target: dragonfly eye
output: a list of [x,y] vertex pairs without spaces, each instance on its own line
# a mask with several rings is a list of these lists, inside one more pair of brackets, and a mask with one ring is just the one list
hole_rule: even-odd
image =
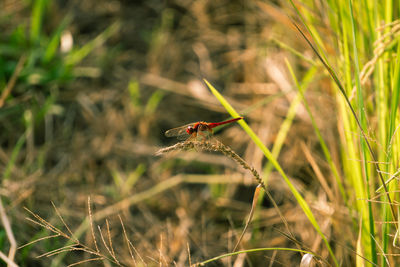
[[186,132],[190,135],[194,132],[194,128],[192,126],[188,126],[186,130]]

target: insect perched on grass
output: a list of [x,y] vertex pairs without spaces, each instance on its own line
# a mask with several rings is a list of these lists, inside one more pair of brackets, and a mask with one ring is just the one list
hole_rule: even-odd
[[180,140],[196,140],[206,139],[211,136],[213,131],[212,129],[218,126],[226,124],[237,121],[244,118],[242,116],[237,118],[231,119],[226,121],[214,123],[203,122],[203,121],[192,123],[179,127],[171,129],[165,132],[166,137],[176,137]]

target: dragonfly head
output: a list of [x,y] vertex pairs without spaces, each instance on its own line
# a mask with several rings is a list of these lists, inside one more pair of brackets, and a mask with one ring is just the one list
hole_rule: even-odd
[[193,126],[188,126],[186,130],[186,131],[189,135],[193,135],[192,134],[195,130]]

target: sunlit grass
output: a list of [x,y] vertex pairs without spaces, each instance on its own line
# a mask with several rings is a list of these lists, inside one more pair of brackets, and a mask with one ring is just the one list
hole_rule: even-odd
[[[337,36],[335,45],[337,49],[335,55],[327,54],[325,57],[326,45],[330,39],[326,39],[315,29],[316,17],[306,9],[301,8],[297,9],[298,14],[303,17],[303,22],[311,34],[312,40],[317,46],[321,58],[332,77],[334,86],[337,90],[337,101],[339,120],[339,129],[342,151],[343,175],[345,179],[347,194],[352,201],[351,206],[357,211],[358,217],[354,218],[359,222],[360,242],[357,251],[375,264],[386,265],[386,260],[383,255],[378,263],[378,247],[383,249],[383,254],[392,253],[395,248],[390,246],[390,234],[394,235],[398,227],[391,227],[390,221],[396,220],[393,201],[398,198],[395,190],[398,186],[398,181],[393,181],[386,189],[383,179],[388,179],[398,168],[398,144],[399,135],[395,132],[394,125],[398,123],[399,65],[398,54],[399,48],[398,39],[394,45],[395,35],[392,30],[393,24],[382,28],[382,19],[387,24],[393,23],[396,12],[394,2],[386,2],[383,9],[379,5],[368,2],[336,1],[329,2],[326,7],[338,11],[330,14],[327,26]],[[385,187],[385,193],[381,197],[382,203],[372,205],[371,200],[376,189],[381,186]],[[386,43],[377,41],[384,35],[393,32],[387,36],[391,41]],[[375,229],[375,221],[383,221],[382,229]],[[378,46],[382,52],[377,59],[375,54]],[[356,265],[366,264],[359,257]],[[366,67],[370,68],[369,76],[365,78]],[[388,173],[389,177],[383,178],[383,173]],[[373,68],[369,62],[374,58]],[[308,1],[307,5],[313,5],[313,1]]]
[[[241,120],[238,122],[253,141],[263,152],[265,156],[274,167],[280,174],[290,189],[297,202],[304,212],[310,222],[321,237],[325,244],[330,254],[335,265],[339,265],[328,241],[325,236],[322,232],[320,227],[313,214],[309,206],[302,196],[295,187],[286,174],[280,165],[277,160],[268,148],[263,144],[259,138],[254,132],[247,124],[245,121]],[[233,117],[239,117],[240,115],[234,109],[214,87],[206,80],[204,80],[207,85],[211,91],[224,107],[231,115]]]
[[[49,211],[49,199],[53,200],[71,223],[71,236],[90,242],[93,223],[99,224],[119,213],[126,215],[128,233],[133,232],[133,243],[140,249],[132,254],[131,247],[120,247],[122,255],[128,249],[138,266],[173,263],[225,264],[247,254],[249,263],[265,261],[266,251],[280,251],[276,263],[282,258],[293,264],[301,254],[308,253],[321,264],[381,266],[398,264],[398,202],[400,146],[399,108],[400,88],[399,4],[395,1],[323,1],[307,0],[293,3],[273,2],[243,3],[244,9],[231,2],[195,1],[193,5],[164,8],[155,3],[152,18],[128,20],[120,15],[131,10],[126,2],[111,3],[93,11],[96,15],[79,21],[84,10],[74,13],[80,4],[76,2],[65,8],[50,0],[17,1],[0,12],[3,33],[0,46],[0,120],[2,124],[0,160],[2,169],[0,193],[15,229],[18,241],[37,240],[49,235],[49,231],[21,225],[24,204],[37,215],[62,217],[57,212]],[[270,211],[268,200],[258,207],[261,215],[245,224],[253,231],[250,239],[244,237],[241,251],[230,253],[243,228],[238,227],[250,212],[249,192],[242,194],[241,189],[252,190],[254,186],[241,171],[209,160],[199,167],[198,158],[211,156],[193,151],[177,159],[169,155],[162,159],[154,156],[154,151],[166,143],[161,133],[168,124],[196,117],[200,120],[226,115],[219,103],[234,117],[243,115],[246,120],[238,122],[247,134],[236,127],[215,133],[233,141],[239,153],[263,152],[255,164],[262,172],[263,182],[282,198],[282,214],[298,213],[306,225],[297,224],[296,218],[284,223],[288,233],[281,230],[282,215],[263,221],[263,214]],[[47,241],[20,248],[14,261],[21,265],[29,265],[37,253],[53,253],[59,244],[66,251],[46,261],[54,266],[89,257],[67,250],[72,240]],[[265,75],[265,58],[277,56],[283,70],[286,65],[293,91],[282,90],[277,82]],[[311,151],[317,162],[303,158],[300,172],[287,165],[283,156],[298,149],[309,152],[303,133],[313,146]],[[225,84],[227,94],[241,110],[240,114],[206,81],[215,98],[201,84],[197,77],[206,77]],[[88,55],[99,50],[114,57],[112,72],[101,73],[103,58],[93,59]],[[302,35],[290,30],[290,20],[284,13],[290,14],[295,24],[314,49],[298,42]],[[87,215],[79,205],[89,194],[93,196],[93,214]],[[110,232],[117,247],[125,239],[119,226]],[[258,115],[271,111],[277,102],[280,106],[271,123]],[[8,250],[4,229],[0,229],[0,252]],[[4,16],[8,8],[17,10],[20,20]],[[329,108],[311,101],[320,98],[330,98]],[[270,245],[269,235],[278,236],[282,245]],[[329,121],[323,126],[318,124],[331,106]],[[296,117],[304,107],[309,117],[308,121]],[[262,142],[255,129],[270,131]],[[295,132],[293,127],[300,124],[312,130]],[[63,37],[73,41],[65,51],[62,47]],[[252,88],[253,82],[265,87],[262,93]],[[337,125],[337,135],[330,136],[324,135]],[[302,232],[313,236],[318,241],[303,239]],[[174,244],[175,255],[162,245]],[[117,264],[113,251],[108,260]],[[243,85],[246,91],[230,90]],[[150,4],[136,7],[147,11]],[[283,186],[276,191],[278,178]],[[57,187],[54,193],[45,190]],[[201,194],[193,194],[200,187]]]
[[[390,220],[396,220],[392,201],[398,198],[394,191],[398,187],[397,180],[391,179],[389,186],[385,188],[382,172],[390,175],[397,171],[399,135],[395,130],[399,119],[398,115],[400,67],[398,38],[396,39],[397,32],[393,29],[394,6],[386,5],[384,9],[366,2],[353,3],[349,1],[327,2],[327,7],[338,12],[334,15],[330,15],[327,26],[339,37],[334,45],[338,48],[335,55],[327,54],[327,46],[331,46],[329,36],[320,35],[317,25],[317,18],[308,9],[294,6],[312,39],[310,41],[317,45],[315,50],[332,78],[334,87],[338,86],[337,99],[340,138],[341,142],[344,186],[337,167],[333,163],[330,155],[309,109],[307,109],[329,165],[339,187],[344,202],[352,209],[357,211],[358,216],[353,219],[359,222],[360,236],[360,246],[357,246],[357,253],[375,264],[387,264],[383,255],[379,262],[377,246],[382,247],[384,254],[393,253],[389,236],[396,233],[397,227],[391,227]],[[285,179],[276,160],[280,145],[285,138],[285,123],[283,123],[272,153],[261,147],[269,161],[266,175],[273,165]],[[238,115],[206,80],[208,86],[233,117]],[[370,201],[378,187],[384,187],[387,194],[381,194],[382,204],[374,204]],[[384,221],[382,229],[375,229],[375,221]],[[375,48],[380,46],[382,51],[377,59],[371,52],[378,52]],[[245,129],[261,148],[259,140],[245,127]],[[390,26],[381,27],[382,18]],[[361,258],[357,258],[358,266],[365,263]],[[315,6],[312,0],[305,5]],[[391,41],[382,40],[382,34]],[[365,79],[367,67],[371,70]],[[368,61],[374,59],[374,66]],[[297,86],[301,92],[300,85],[296,80]],[[290,122],[290,112],[286,124]],[[376,235],[381,232],[381,239]],[[357,16],[353,15],[357,9]],[[378,38],[380,42],[374,43]]]

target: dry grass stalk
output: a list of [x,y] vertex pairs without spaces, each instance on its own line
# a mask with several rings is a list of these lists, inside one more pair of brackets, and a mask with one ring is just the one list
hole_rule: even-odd
[[109,223],[107,219],[106,220],[107,232],[108,236],[108,240],[111,251],[110,253],[114,260],[119,263],[119,262],[116,257],[112,242],[111,234],[110,229]]
[[[108,252],[112,257],[118,266],[119,265],[120,265],[119,261],[116,258],[113,252],[112,246],[112,242],[110,245],[110,247],[108,246],[104,237],[100,226],[98,224],[98,230],[102,241],[104,246]],[[108,229],[107,230],[108,232]]]
[[156,152],[156,155],[161,155],[172,151],[179,150],[199,149],[207,151],[220,152],[227,156],[235,161],[245,169],[249,170],[260,186],[266,191],[266,187],[261,177],[257,171],[252,167],[242,158],[237,154],[229,147],[218,141],[214,142],[210,142],[190,141],[180,142],[172,146],[167,147],[161,149]]
[[8,256],[7,256],[2,253],[1,253],[0,257],[10,266],[17,266],[14,262],[14,258],[16,251],[17,245],[11,226],[10,222],[3,206],[1,198],[0,199],[0,214],[2,223],[6,232],[7,237],[9,241],[10,245]]
[[192,266],[192,263],[191,256],[189,243],[187,243],[187,248],[188,258],[189,266]]
[[95,247],[97,252],[99,252],[99,248],[98,247],[96,238],[94,233],[93,222],[91,208],[90,197],[88,197],[88,209],[89,219],[91,231],[91,233]]
[[66,267],[69,267],[76,266],[81,264],[93,261],[100,261],[104,259],[105,258],[99,257],[97,258],[93,258],[87,259],[71,264]]
[[[46,252],[38,256],[37,258],[54,256],[65,252],[78,251],[82,251],[91,255],[95,256],[95,257],[76,262],[67,266],[73,266],[92,261],[101,261],[105,260],[120,266],[124,266],[118,259],[113,247],[110,228],[108,220],[106,220],[107,234],[107,242],[99,225],[97,226],[103,246],[108,252],[109,256],[105,255],[101,252],[97,243],[93,228],[92,215],[90,205],[90,197],[88,200],[88,210],[92,236],[95,248],[92,248],[84,244],[74,237],[70,229],[53,203],[53,206],[60,220],[67,229],[68,233],[63,232],[62,230],[56,227],[28,209],[24,208],[35,218],[26,218],[30,221],[56,234],[37,239],[18,248],[19,249],[28,245],[47,239],[61,236],[69,240],[72,244]],[[136,266],[131,247],[137,253],[127,235],[121,218],[120,218],[128,248],[135,266]],[[18,265],[10,265],[14,267]],[[144,263],[143,259],[139,256]]]
[[4,105],[5,101],[10,94],[12,90],[16,83],[18,77],[22,70],[27,57],[24,55],[22,55],[19,60],[15,69],[10,80],[8,82],[6,86],[2,92],[0,99],[0,108]]
[[[127,235],[126,230],[121,217],[122,216],[118,215],[123,230],[124,236],[125,241],[126,241],[129,253],[133,262],[134,266],[137,266],[137,264],[132,251],[132,248],[137,252],[133,245],[129,239]],[[144,262],[140,255],[138,255],[144,265],[146,264]]]
[[0,258],[5,262],[9,265],[8,266],[14,267],[18,267],[18,265],[17,265],[11,260],[6,256],[8,255],[6,255],[0,251]]
[[71,239],[73,239],[74,241],[78,241],[77,240],[76,236],[75,238],[72,232],[68,226],[65,222],[63,218],[57,208],[53,202],[51,202],[54,209],[55,209],[56,213],[60,220],[66,228],[68,232],[70,235]]
[[[398,37],[400,33],[400,19],[391,23],[379,27],[375,30],[382,32],[389,28],[391,29],[387,32],[382,34],[374,43],[373,58],[364,64],[363,68],[360,72],[360,80],[362,85],[366,84],[369,78],[372,74],[378,61],[387,50],[387,49],[392,43]],[[354,86],[351,94],[350,99],[354,98],[356,91],[356,87]]]
[[362,84],[365,84],[373,72],[376,64],[378,60],[387,50],[386,50],[390,45],[398,36],[400,33],[400,20],[398,20],[393,22],[386,25],[381,26],[376,29],[376,31],[380,31],[382,32],[388,28],[391,29],[386,33],[385,33],[378,39],[374,42],[374,46],[375,46],[373,54],[374,55],[372,59],[366,63],[360,73],[360,79]]
[[247,220],[244,228],[241,235],[238,240],[232,252],[235,252],[244,236],[245,232],[246,232],[249,225],[254,214],[255,208],[257,204],[258,199],[261,187],[259,184],[256,189],[253,197],[253,201],[251,209]]
[[237,154],[229,147],[215,139],[214,138],[215,142],[209,142],[193,141],[189,140],[175,144],[175,145],[160,149],[156,153],[156,155],[161,155],[173,151],[177,150],[181,150],[198,149],[207,151],[220,152],[232,159],[240,165],[245,169],[250,171],[257,182],[258,186],[254,194],[252,207],[247,221],[243,231],[238,240],[234,248],[234,252],[236,250],[247,229],[252,218],[257,201],[255,201],[255,198],[258,198],[259,190],[258,190],[261,186],[270,200],[281,219],[284,224],[287,231],[291,240],[293,240],[298,248],[301,249],[299,243],[291,231],[287,222],[275,201],[272,196],[267,189],[261,177],[255,168],[251,166],[242,158]]

